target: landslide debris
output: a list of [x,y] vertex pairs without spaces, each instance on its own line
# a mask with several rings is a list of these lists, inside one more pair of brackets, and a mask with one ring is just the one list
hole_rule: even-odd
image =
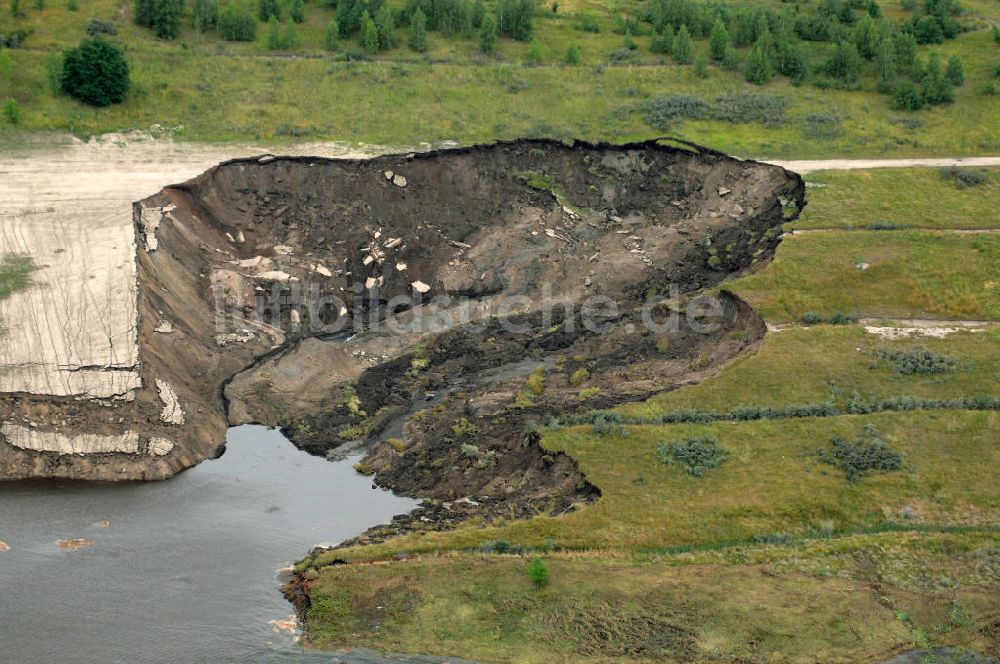
[[166,477],[221,452],[227,426],[253,422],[279,426],[303,449],[334,457],[357,449],[367,452],[359,467],[383,487],[428,500],[422,511],[362,536],[368,542],[411,527],[449,527],[472,512],[509,517],[562,513],[599,495],[570,457],[542,449],[536,430],[549,414],[608,407],[698,380],[757,343],[766,330],[760,318],[737,297],[719,290],[714,314],[708,315],[692,300],[730,276],[767,261],[780,241],[782,224],[803,206],[804,183],[786,170],[693,147],[648,142],[616,146],[528,140],[359,160],[269,156],[232,160],[135,204],[141,388],[130,403],[105,406],[16,395],[0,397],[38,440],[68,429],[102,442],[116,436],[130,442],[127,450],[60,450],[0,443],[0,471],[5,477],[56,476],[98,479]]

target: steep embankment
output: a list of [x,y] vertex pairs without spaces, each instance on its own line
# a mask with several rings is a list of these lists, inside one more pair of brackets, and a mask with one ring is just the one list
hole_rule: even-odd
[[140,388],[131,401],[100,403],[5,394],[0,466],[3,477],[55,476],[94,479],[164,478],[219,452],[227,425],[255,421],[283,426],[297,444],[316,453],[335,453],[343,447],[372,445],[361,470],[378,472],[377,481],[403,493],[433,498],[434,523],[446,525],[473,508],[519,515],[561,511],[596,495],[569,457],[544,453],[530,427],[549,413],[603,406],[639,398],[697,378],[753,345],[764,332],[763,323],[743,302],[723,292],[714,312],[690,306],[691,297],[772,256],[786,215],[795,215],[803,202],[803,182],[781,168],[733,159],[710,151],[647,143],[619,146],[524,141],[358,161],[275,157],[231,161],[136,204]]

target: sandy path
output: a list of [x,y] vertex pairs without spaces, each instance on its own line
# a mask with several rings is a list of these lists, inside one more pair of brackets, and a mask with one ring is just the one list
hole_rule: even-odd
[[761,160],[767,163],[778,165],[800,174],[805,174],[816,171],[833,170],[858,170],[888,168],[933,167],[959,166],[964,167],[979,167],[1000,166],[1000,157],[969,157],[965,158],[926,158],[882,159],[842,159],[820,160]]
[[[0,392],[21,392],[61,396],[117,397],[137,387],[136,300],[132,203],[159,191],[164,185],[184,181],[225,159],[268,152],[253,146],[212,146],[154,141],[124,141],[118,136],[88,143],[73,141],[54,147],[38,147],[0,152],[0,252],[29,254],[40,269],[33,274],[35,285],[0,301],[0,317],[6,330],[0,341]],[[325,156],[361,156],[379,151],[336,144],[313,144],[296,147],[295,153]]]

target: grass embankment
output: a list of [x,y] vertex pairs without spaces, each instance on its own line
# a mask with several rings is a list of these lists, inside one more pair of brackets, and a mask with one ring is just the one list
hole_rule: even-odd
[[[1000,585],[1000,449],[996,442],[999,412],[942,409],[913,412],[615,427],[601,435],[588,425],[546,428],[542,444],[571,455],[603,494],[599,502],[562,517],[466,524],[450,533],[422,533],[320,556],[301,565],[316,581],[306,636],[313,645],[352,644],[471,657],[487,661],[550,662],[581,661],[868,661],[910,648],[957,644],[993,655],[999,651],[997,589]],[[818,325],[769,334],[758,352],[739,359],[705,382],[616,409],[624,417],[652,419],[685,409],[724,412],[740,407],[831,403],[842,414],[852,397],[950,399],[998,394],[995,372],[1000,356],[1000,333],[994,330],[888,340],[855,326]],[[732,285],[775,319],[794,320],[807,311],[916,317],[929,314],[995,318],[998,242],[991,236],[962,236],[938,232],[861,230],[804,235],[784,243],[771,266]],[[889,193],[866,191],[867,182],[927,192],[923,217],[940,226],[967,227],[966,216],[988,209],[989,190],[979,186],[953,194],[934,171],[876,171],[869,174],[816,174],[831,190],[814,189],[805,225],[838,218],[855,228],[864,227]],[[855,483],[820,457],[835,436],[852,441],[869,425],[900,460],[899,470],[866,473]],[[696,478],[658,459],[658,445],[709,436],[729,452],[723,464]],[[553,580],[544,589],[532,586],[527,570],[533,556],[542,556]],[[926,363],[908,366],[888,359],[899,350],[908,359],[924,348]],[[889,219],[919,224],[909,213]],[[325,566],[338,557],[354,564]]]
[[[761,87],[745,84],[742,74],[710,65],[706,79],[696,75],[694,68],[650,52],[649,24],[633,40],[638,47],[627,64],[609,62],[608,54],[621,48],[625,37],[612,29],[616,17],[640,14],[640,3],[593,3],[540,12],[534,23],[542,60],[528,63],[529,44],[500,39],[497,52],[486,57],[478,52],[478,38],[431,33],[429,52],[420,55],[407,49],[407,28],[397,29],[397,46],[366,61],[344,62],[344,51],[359,51],[357,39],[345,40],[335,55],[323,50],[323,31],[334,12],[310,2],[305,23],[298,26],[301,45],[292,52],[268,52],[262,25],[255,43],[222,42],[215,33],[196,34],[186,16],[178,41],[155,40],[150,31],[131,24],[131,7],[112,0],[95,0],[76,13],[53,1],[42,11],[21,2],[25,17],[0,16],[0,34],[19,28],[32,30],[23,48],[9,50],[13,65],[9,76],[0,76],[0,100],[16,99],[22,111],[17,128],[0,121],[0,134],[28,130],[68,130],[81,135],[148,127],[154,123],[179,128],[177,138],[200,141],[325,139],[411,145],[450,138],[465,143],[533,135],[623,141],[670,133],[740,155],[797,157],[956,154],[983,154],[1000,152],[1000,130],[994,120],[997,97],[983,94],[999,55],[988,31],[980,28],[943,44],[920,47],[921,57],[960,55],[965,67],[966,83],[956,89],[955,103],[914,113],[891,111],[887,96],[874,93],[875,69],[866,62],[858,90],[795,86],[782,76]],[[125,104],[94,110],[48,89],[45,59],[79,42],[89,17],[117,21],[119,33],[110,39],[124,46],[133,71],[133,90]],[[738,91],[767,93],[788,102],[783,118],[769,111],[766,125],[695,119],[655,128],[645,121],[642,105],[660,95],[691,94],[713,104],[718,96]],[[579,7],[594,13],[600,33],[578,31],[574,14]],[[570,42],[581,46],[580,64],[562,64]],[[825,58],[827,43],[810,45],[810,56],[816,65]],[[886,15],[899,24],[910,14],[887,4]],[[997,14],[989,4],[971,9],[986,15]],[[707,41],[697,40],[694,53],[707,53]]]
[[949,235],[917,231],[834,232],[787,238],[779,247],[774,261],[761,271],[732,282],[730,288],[753,305],[768,322],[798,321],[810,311],[826,318],[838,312],[868,317],[992,320],[1000,319],[1000,235]]
[[1000,168],[969,169],[986,174],[986,181],[976,186],[958,188],[953,181],[941,176],[940,169],[924,168],[816,172],[806,176],[809,202],[802,215],[790,228],[796,229],[844,229],[863,230],[871,227],[952,230],[970,229],[974,230],[995,229],[1000,224],[995,205],[1000,198]]

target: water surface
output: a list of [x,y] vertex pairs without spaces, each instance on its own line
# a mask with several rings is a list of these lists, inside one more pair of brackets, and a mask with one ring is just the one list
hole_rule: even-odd
[[[415,507],[415,502],[372,487],[370,480],[352,470],[353,458],[333,463],[298,450],[277,431],[249,425],[230,430],[226,453],[162,483],[98,484],[60,482],[0,483],[0,537],[11,549],[0,553],[0,660],[12,664],[202,663],[207,664],[361,661],[382,660],[379,656],[305,653],[287,633],[276,633],[269,621],[288,618],[293,610],[280,594],[276,570],[305,555],[316,544],[334,544]],[[58,548],[56,540],[89,539],[92,544],[70,552]]]

